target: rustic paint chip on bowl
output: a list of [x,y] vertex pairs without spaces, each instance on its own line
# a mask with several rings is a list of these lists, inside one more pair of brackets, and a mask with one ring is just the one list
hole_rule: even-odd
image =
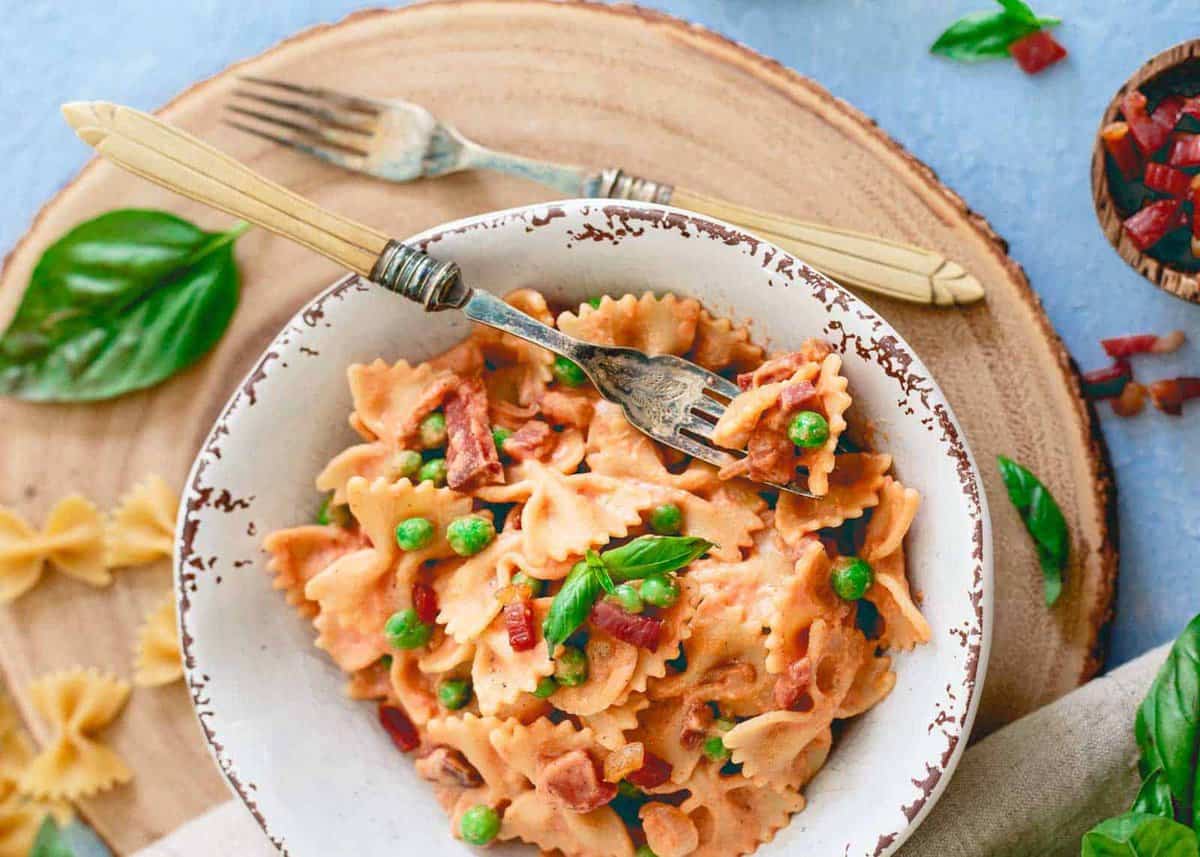
[[[873,422],[881,449],[895,456],[897,476],[923,494],[923,504],[908,538],[910,575],[934,634],[931,644],[897,656],[898,683],[889,697],[843,731],[826,766],[805,790],[809,806],[756,853],[767,857],[791,853],[882,856],[894,852],[933,805],[965,747],[982,689],[991,633],[992,571],[990,528],[982,485],[959,426],[925,367],[889,325],[858,299],[779,249],[725,225],[659,206],[580,200],[471,217],[413,238],[431,254],[459,262],[467,282],[500,293],[531,285],[559,304],[578,304],[590,296],[650,290],[695,297],[714,311],[751,324],[754,337],[769,348],[793,347],[809,336],[826,337],[842,355],[855,399],[850,419]],[[355,439],[345,420],[352,406],[344,372],[353,361],[425,359],[465,337],[470,324],[456,312],[426,316],[403,299],[351,277],[321,294],[288,323],[229,401],[197,459],[186,488],[175,561],[187,679],[201,725],[222,771],[275,844],[292,857],[325,857],[330,854],[391,857],[400,842],[407,853],[466,854],[427,785],[375,724],[373,706],[344,698],[345,677],[313,644],[314,632],[271,585],[260,544],[264,533],[310,520],[319,502],[312,479],[330,457]]]

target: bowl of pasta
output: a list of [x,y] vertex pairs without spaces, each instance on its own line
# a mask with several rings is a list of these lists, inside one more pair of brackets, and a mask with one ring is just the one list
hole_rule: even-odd
[[[981,482],[958,424],[928,371],[891,327],[858,299],[788,254],[732,227],[661,206],[579,200],[488,214],[433,229],[411,240],[433,255],[457,261],[468,283],[497,292],[523,311],[580,339],[684,356],[739,384],[714,435],[743,456],[721,471],[649,441],[593,391],[575,365],[452,313],[428,314],[359,278],[344,278],[317,297],[284,328],[225,407],[188,477],[177,547],[177,591],[188,681],[202,727],[222,771],[274,843],[289,855],[457,854],[478,846],[589,857],[724,857],[794,853],[886,856],[902,844],[943,790],[969,735],[986,669],[992,606],[990,527]],[[797,473],[806,476],[813,498],[763,487]]]

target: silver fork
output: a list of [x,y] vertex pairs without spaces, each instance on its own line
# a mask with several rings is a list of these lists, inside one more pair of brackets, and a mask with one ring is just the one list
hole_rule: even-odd
[[472,169],[494,170],[545,184],[570,197],[606,197],[676,205],[742,226],[762,236],[843,283],[907,301],[945,306],[971,303],[984,297],[983,285],[960,266],[932,250],[759,211],[679,187],[631,175],[618,168],[594,169],[540,161],[490,149],[471,140],[418,105],[399,99],[380,99],[347,94],[325,88],[247,76],[235,93],[227,122],[236,128],[347,169],[400,183]]
[[[105,157],[128,170],[176,192],[259,225],[321,253],[387,289],[421,304],[428,311],[459,309],[472,320],[520,337],[577,363],[603,396],[621,405],[630,423],[658,442],[719,467],[735,463],[737,455],[712,444],[712,430],[729,400],[739,393],[737,386],[713,372],[675,356],[650,356],[633,349],[596,345],[575,339],[528,316],[490,293],[464,284],[457,264],[438,260],[370,228],[334,214],[256,174],[246,166],[180,130],[142,112],[103,102],[81,102],[64,105],[63,114],[81,138]],[[805,486],[795,482],[777,488],[810,496]]]

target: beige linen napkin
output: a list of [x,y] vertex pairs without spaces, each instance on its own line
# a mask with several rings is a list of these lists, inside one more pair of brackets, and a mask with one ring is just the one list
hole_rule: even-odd
[[[1169,649],[1165,646],[1151,652],[986,738],[966,751],[951,782],[928,818],[899,853],[900,857],[1070,857],[1079,854],[1081,835],[1099,820],[1126,810],[1137,791],[1136,750],[1132,732],[1135,711]],[[277,855],[240,802],[231,801],[194,820],[139,853],[135,857],[209,857],[214,854],[267,857]]]

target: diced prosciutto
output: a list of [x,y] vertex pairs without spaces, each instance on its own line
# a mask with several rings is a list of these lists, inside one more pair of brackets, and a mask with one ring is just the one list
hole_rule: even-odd
[[602,780],[591,757],[584,750],[575,750],[557,757],[543,768],[540,780],[541,788],[565,807],[579,813],[591,812],[612,801],[617,793],[617,786]]
[[548,423],[538,420],[531,420],[526,423],[505,441],[503,451],[513,459],[519,461],[544,458],[550,454],[556,442],[555,434]]
[[629,612],[606,600],[601,600],[591,609],[590,618],[592,624],[628,644],[654,652],[658,648],[664,626],[662,619]]
[[448,470],[446,483],[455,490],[473,490],[484,485],[502,483],[504,479],[503,471],[492,436],[488,415],[488,396],[482,380],[476,377],[460,383],[446,400],[445,411],[448,437],[446,458]]
[[440,785],[464,788],[474,788],[484,784],[481,775],[467,760],[460,751],[449,747],[439,746],[415,762],[417,773],[425,779]]
[[812,681],[812,661],[806,656],[792,663],[777,681],[774,690],[774,700],[778,708],[784,710],[806,710],[812,706],[812,699],[809,693]]
[[804,380],[789,384],[780,392],[779,405],[786,414],[798,410],[809,403],[815,395],[816,389],[810,381]]
[[673,772],[673,766],[659,757],[648,751],[644,751],[642,767],[635,771],[628,774],[626,778],[632,784],[643,790],[652,789],[662,785],[669,780]]
[[786,431],[786,415],[781,408],[772,408],[759,422],[751,434],[747,447],[748,474],[752,481],[786,483],[794,478],[797,462],[795,448]]
[[680,728],[680,742],[683,747],[690,750],[697,748],[706,737],[714,721],[713,713],[705,701],[699,700],[693,700],[689,705],[685,713],[684,720]]

